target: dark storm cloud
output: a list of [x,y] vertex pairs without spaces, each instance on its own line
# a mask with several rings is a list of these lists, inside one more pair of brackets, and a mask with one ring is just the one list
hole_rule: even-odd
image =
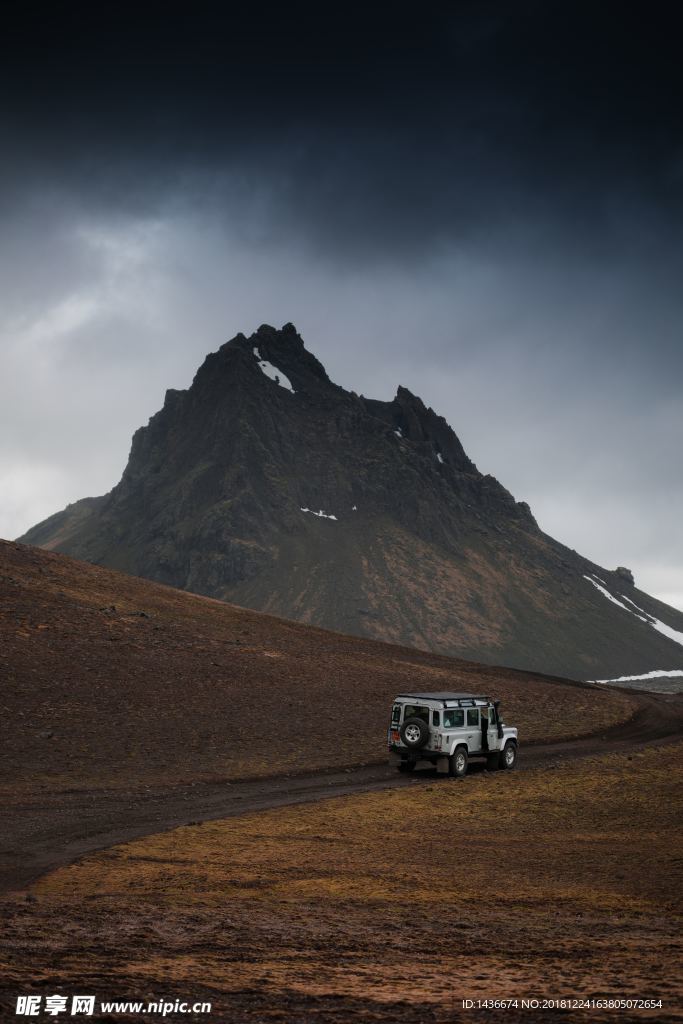
[[680,214],[682,159],[677,125],[681,81],[674,6],[649,4],[647,19],[620,3],[476,3],[381,8],[274,6],[248,16],[241,5],[197,4],[170,18],[166,6],[149,3],[140,6],[16,5],[4,41],[4,119],[13,136],[9,163],[39,181],[59,177],[109,203],[144,204],[198,172],[219,175],[234,170],[271,192],[279,213],[337,256],[404,256],[444,239],[466,239],[471,231],[506,218],[570,218],[585,243],[613,195],[646,200],[654,213]]
[[480,2],[435,5],[278,5],[248,13],[245,5],[197,3],[171,16],[168,4],[11,4],[3,24],[0,97],[3,156],[0,166],[3,398],[4,533],[16,533],[66,501],[108,488],[119,474],[132,431],[160,405],[165,386],[186,386],[205,351],[263,321],[295,321],[340,384],[384,398],[404,382],[448,417],[478,463],[535,506],[544,527],[601,562],[632,561],[651,588],[683,600],[683,551],[677,512],[683,498],[678,452],[683,423],[678,391],[683,367],[681,70],[677,5],[655,2],[640,11],[622,3]]

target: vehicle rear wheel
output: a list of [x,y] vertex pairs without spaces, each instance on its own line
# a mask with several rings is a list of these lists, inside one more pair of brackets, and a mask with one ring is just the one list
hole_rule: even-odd
[[414,770],[417,764],[413,761],[406,760],[402,760],[397,767],[400,772],[410,772]]
[[509,740],[500,756],[499,768],[502,770],[511,770],[515,768],[517,760],[517,747],[515,743]]
[[468,760],[468,755],[465,747],[458,747],[449,759],[449,775],[459,778],[463,777],[467,774]]
[[488,754],[486,767],[489,772],[498,770],[500,762],[500,753],[497,751]]

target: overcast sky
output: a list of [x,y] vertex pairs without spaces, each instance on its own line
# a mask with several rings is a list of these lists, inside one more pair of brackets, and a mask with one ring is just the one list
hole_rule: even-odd
[[482,2],[375,7],[371,15],[349,4],[260,8],[251,22],[237,5],[194,2],[181,19],[165,5],[89,5],[10,4],[0,63],[0,536],[12,538],[70,501],[109,490],[120,479],[133,431],[160,407],[166,387],[187,387],[205,354],[238,332],[293,321],[336,383],[385,400],[403,383],[447,418],[481,471],[492,473],[534,512],[543,529],[608,568],[628,565],[642,588],[683,609],[683,373],[683,148],[679,105],[682,88],[676,4],[649,2],[639,17],[622,3]]

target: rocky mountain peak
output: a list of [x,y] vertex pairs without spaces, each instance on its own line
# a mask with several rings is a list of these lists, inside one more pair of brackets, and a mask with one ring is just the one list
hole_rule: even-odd
[[249,338],[240,333],[219,348],[219,354],[232,363],[231,357],[234,352],[239,352],[243,360],[243,365],[252,371],[259,368],[274,380],[277,378],[289,380],[293,390],[318,382],[331,383],[323,366],[313,354],[306,349],[302,338],[293,323],[286,323],[280,330],[268,324],[262,324]]
[[305,346],[303,340],[292,323],[287,323],[280,330],[268,324],[262,324],[250,338],[246,339],[247,343],[260,345],[267,349],[273,346],[283,352],[287,352],[291,355],[302,356],[305,352]]
[[303,341],[293,324],[287,323],[280,329],[264,323],[248,338],[242,331],[220,346],[218,350],[209,354],[199,368],[188,392],[167,392],[167,400],[177,409],[179,396],[187,396],[191,400],[220,405],[239,392],[245,395],[251,394],[256,402],[262,397],[260,391],[264,375],[288,390],[314,392],[322,386],[333,387],[321,363],[306,349]]
[[284,325],[280,331],[276,331],[268,340],[267,351],[271,351],[275,356],[275,360],[280,359],[286,369],[288,367],[297,373],[302,373],[326,384],[332,384],[322,363],[306,347],[300,335],[293,324],[289,323]]
[[[612,678],[669,664],[677,618],[635,589],[629,569],[610,574],[542,534],[525,502],[518,502],[494,477],[480,474],[446,420],[403,385],[389,402],[358,397],[333,383],[291,323],[279,329],[264,323],[252,335],[238,334],[204,359],[189,390],[169,390],[163,408],[136,432],[123,478],[107,495],[75,503],[29,531],[23,539],[90,561],[199,593],[336,629],[487,660],[591,678]],[[626,582],[634,596],[634,613],[621,595]],[[606,579],[619,589],[613,601],[605,598]]]

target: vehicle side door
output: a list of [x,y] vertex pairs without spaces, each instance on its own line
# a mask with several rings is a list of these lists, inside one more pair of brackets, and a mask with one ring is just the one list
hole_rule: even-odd
[[467,732],[465,720],[465,711],[461,708],[450,708],[443,711],[443,724],[442,728],[445,735],[445,741],[442,748],[448,753],[452,753],[455,747],[463,743],[467,744]]
[[500,749],[500,741],[498,735],[498,720],[496,708],[492,705],[489,705],[488,712],[488,729],[487,733],[488,747],[488,751],[495,751]]
[[468,748],[470,753],[480,752],[482,748],[481,735],[480,708],[476,707],[469,707],[465,709],[465,729]]

